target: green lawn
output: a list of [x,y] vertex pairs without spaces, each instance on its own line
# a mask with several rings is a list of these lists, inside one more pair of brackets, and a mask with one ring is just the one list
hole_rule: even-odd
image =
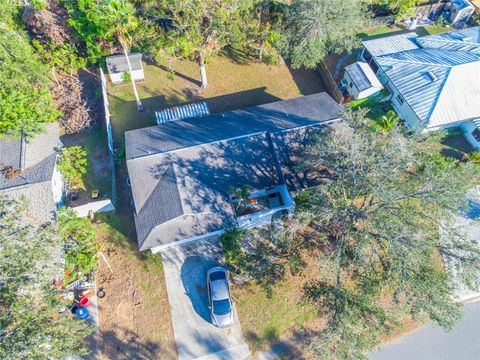
[[379,95],[374,97],[357,100],[355,100],[349,103],[350,108],[354,110],[363,109],[367,109],[367,113],[366,116],[372,120],[375,121],[379,120],[382,116],[392,109],[391,102],[380,102],[381,98],[386,96],[389,94],[384,89]]
[[358,35],[362,41],[366,40],[370,40],[387,36],[401,34],[409,31],[395,25],[380,24],[378,25],[366,28],[360,33]]
[[[387,36],[396,35],[408,32],[411,32],[407,29],[403,28],[396,25],[392,25],[380,24],[381,25],[374,26],[364,29],[364,31],[358,34],[362,41],[366,40],[370,40],[380,38]],[[450,27],[446,27],[441,25],[434,24],[430,25],[426,25],[417,27],[416,32],[419,36],[423,36],[436,34],[450,31],[453,29]]]
[[80,181],[77,185],[79,193],[78,194],[79,198],[73,203],[69,205],[73,206],[77,206],[90,201],[91,190],[99,190],[99,199],[111,198],[111,174],[107,147],[106,132],[104,128],[97,124],[90,130],[71,135],[63,135],[61,139],[65,146],[81,146],[87,152],[88,166],[87,172],[83,175]]
[[430,25],[421,26],[416,29],[416,33],[420,36],[432,35],[445,32],[451,31],[454,30],[450,27],[446,27],[441,25],[434,24]]
[[324,91],[324,85],[313,70],[294,70],[283,63],[275,66],[268,66],[235,51],[231,51],[220,56],[212,58],[207,65],[207,71],[209,86],[202,94],[198,92],[199,69],[196,63],[189,61],[179,61],[173,64],[174,76],[169,78],[167,68],[154,65],[145,65],[145,81],[138,84],[138,91],[146,110],[141,113],[137,112],[132,90],[129,84],[109,86],[109,96],[115,147],[118,148],[125,131],[155,124],[154,117],[154,111],[184,103],[206,100],[212,113],[220,112],[247,107]]

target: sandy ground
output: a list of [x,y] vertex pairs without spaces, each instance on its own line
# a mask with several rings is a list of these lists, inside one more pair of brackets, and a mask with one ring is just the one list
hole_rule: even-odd
[[[92,350],[92,358],[97,359],[177,359],[176,349],[170,317],[170,313],[160,256],[144,255],[139,253],[120,232],[104,222],[99,227],[99,240],[102,244],[99,259],[99,268],[96,278],[98,289],[103,288],[106,294],[105,298],[99,299],[100,328],[90,345]],[[115,218],[110,219],[105,220],[114,222]],[[117,218],[114,226],[118,224]]]

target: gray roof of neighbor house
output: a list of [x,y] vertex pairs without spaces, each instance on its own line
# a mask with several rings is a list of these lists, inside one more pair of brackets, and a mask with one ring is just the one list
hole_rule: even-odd
[[[364,41],[364,45],[401,95],[418,117],[425,127],[435,127],[474,119],[480,117],[480,26],[441,34],[422,37],[411,36],[407,40],[405,34],[383,38],[381,43],[386,47],[379,51],[379,40]],[[411,48],[406,45],[408,41],[414,44]]]
[[[278,149],[286,144],[275,137],[282,134],[338,118],[341,107],[325,94],[316,94],[302,98],[284,101],[262,106],[199,118],[171,122],[154,127],[126,132],[127,164],[135,207],[135,219],[139,249],[143,250],[230,227],[236,224],[234,210],[230,202],[231,189],[248,185],[252,190],[269,188],[285,183],[281,169],[291,164],[278,159]],[[148,148],[148,152],[138,150]]]
[[33,184],[51,180],[57,157],[56,148],[60,145],[59,128],[57,123],[46,124],[46,132],[38,135],[31,139],[10,138],[6,137],[0,138],[0,169],[7,167],[22,170],[20,174],[13,179],[7,179],[2,171],[0,174],[0,190]]
[[196,118],[187,119],[131,131],[125,133],[126,156],[127,160],[152,154],[174,150],[266,131],[272,133],[311,125],[337,117],[339,106],[327,93],[319,93],[302,97],[239,110]]
[[59,132],[59,128],[57,123],[46,124],[46,132],[38,135],[31,139],[20,139],[4,137],[0,139],[0,171],[6,167],[12,167],[19,170],[23,169],[20,174],[12,179],[7,179],[4,174],[0,172],[0,192],[12,198],[20,199],[25,198],[28,202],[28,214],[41,224],[52,220],[56,207],[53,196],[52,179],[57,158],[57,148],[60,144]]
[[[126,58],[123,54],[121,55],[116,55],[110,56],[106,58],[106,63],[109,74],[122,73],[128,71],[128,66]],[[130,64],[133,71],[142,69],[142,53],[130,53],[129,56]]]

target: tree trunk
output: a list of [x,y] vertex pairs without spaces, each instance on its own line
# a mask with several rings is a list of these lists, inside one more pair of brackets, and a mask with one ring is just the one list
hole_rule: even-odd
[[263,62],[263,58],[264,46],[265,42],[263,38],[260,42],[259,57],[259,62]]
[[143,111],[143,109],[144,109],[138,94],[135,82],[133,77],[132,70],[128,54],[127,49],[123,41],[120,41],[123,50],[126,58],[128,69],[130,76],[131,83],[133,88],[134,94],[136,101],[138,111]]
[[201,86],[200,88],[201,90],[205,90],[207,88],[208,84],[207,75],[206,73],[205,60],[203,55],[200,51],[198,58],[199,65],[200,69],[201,82]]

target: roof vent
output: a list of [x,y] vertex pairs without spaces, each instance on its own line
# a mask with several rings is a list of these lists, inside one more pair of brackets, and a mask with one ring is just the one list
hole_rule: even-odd
[[427,80],[431,82],[434,82],[438,80],[437,76],[433,73],[433,72],[429,71],[422,74],[422,76]]

